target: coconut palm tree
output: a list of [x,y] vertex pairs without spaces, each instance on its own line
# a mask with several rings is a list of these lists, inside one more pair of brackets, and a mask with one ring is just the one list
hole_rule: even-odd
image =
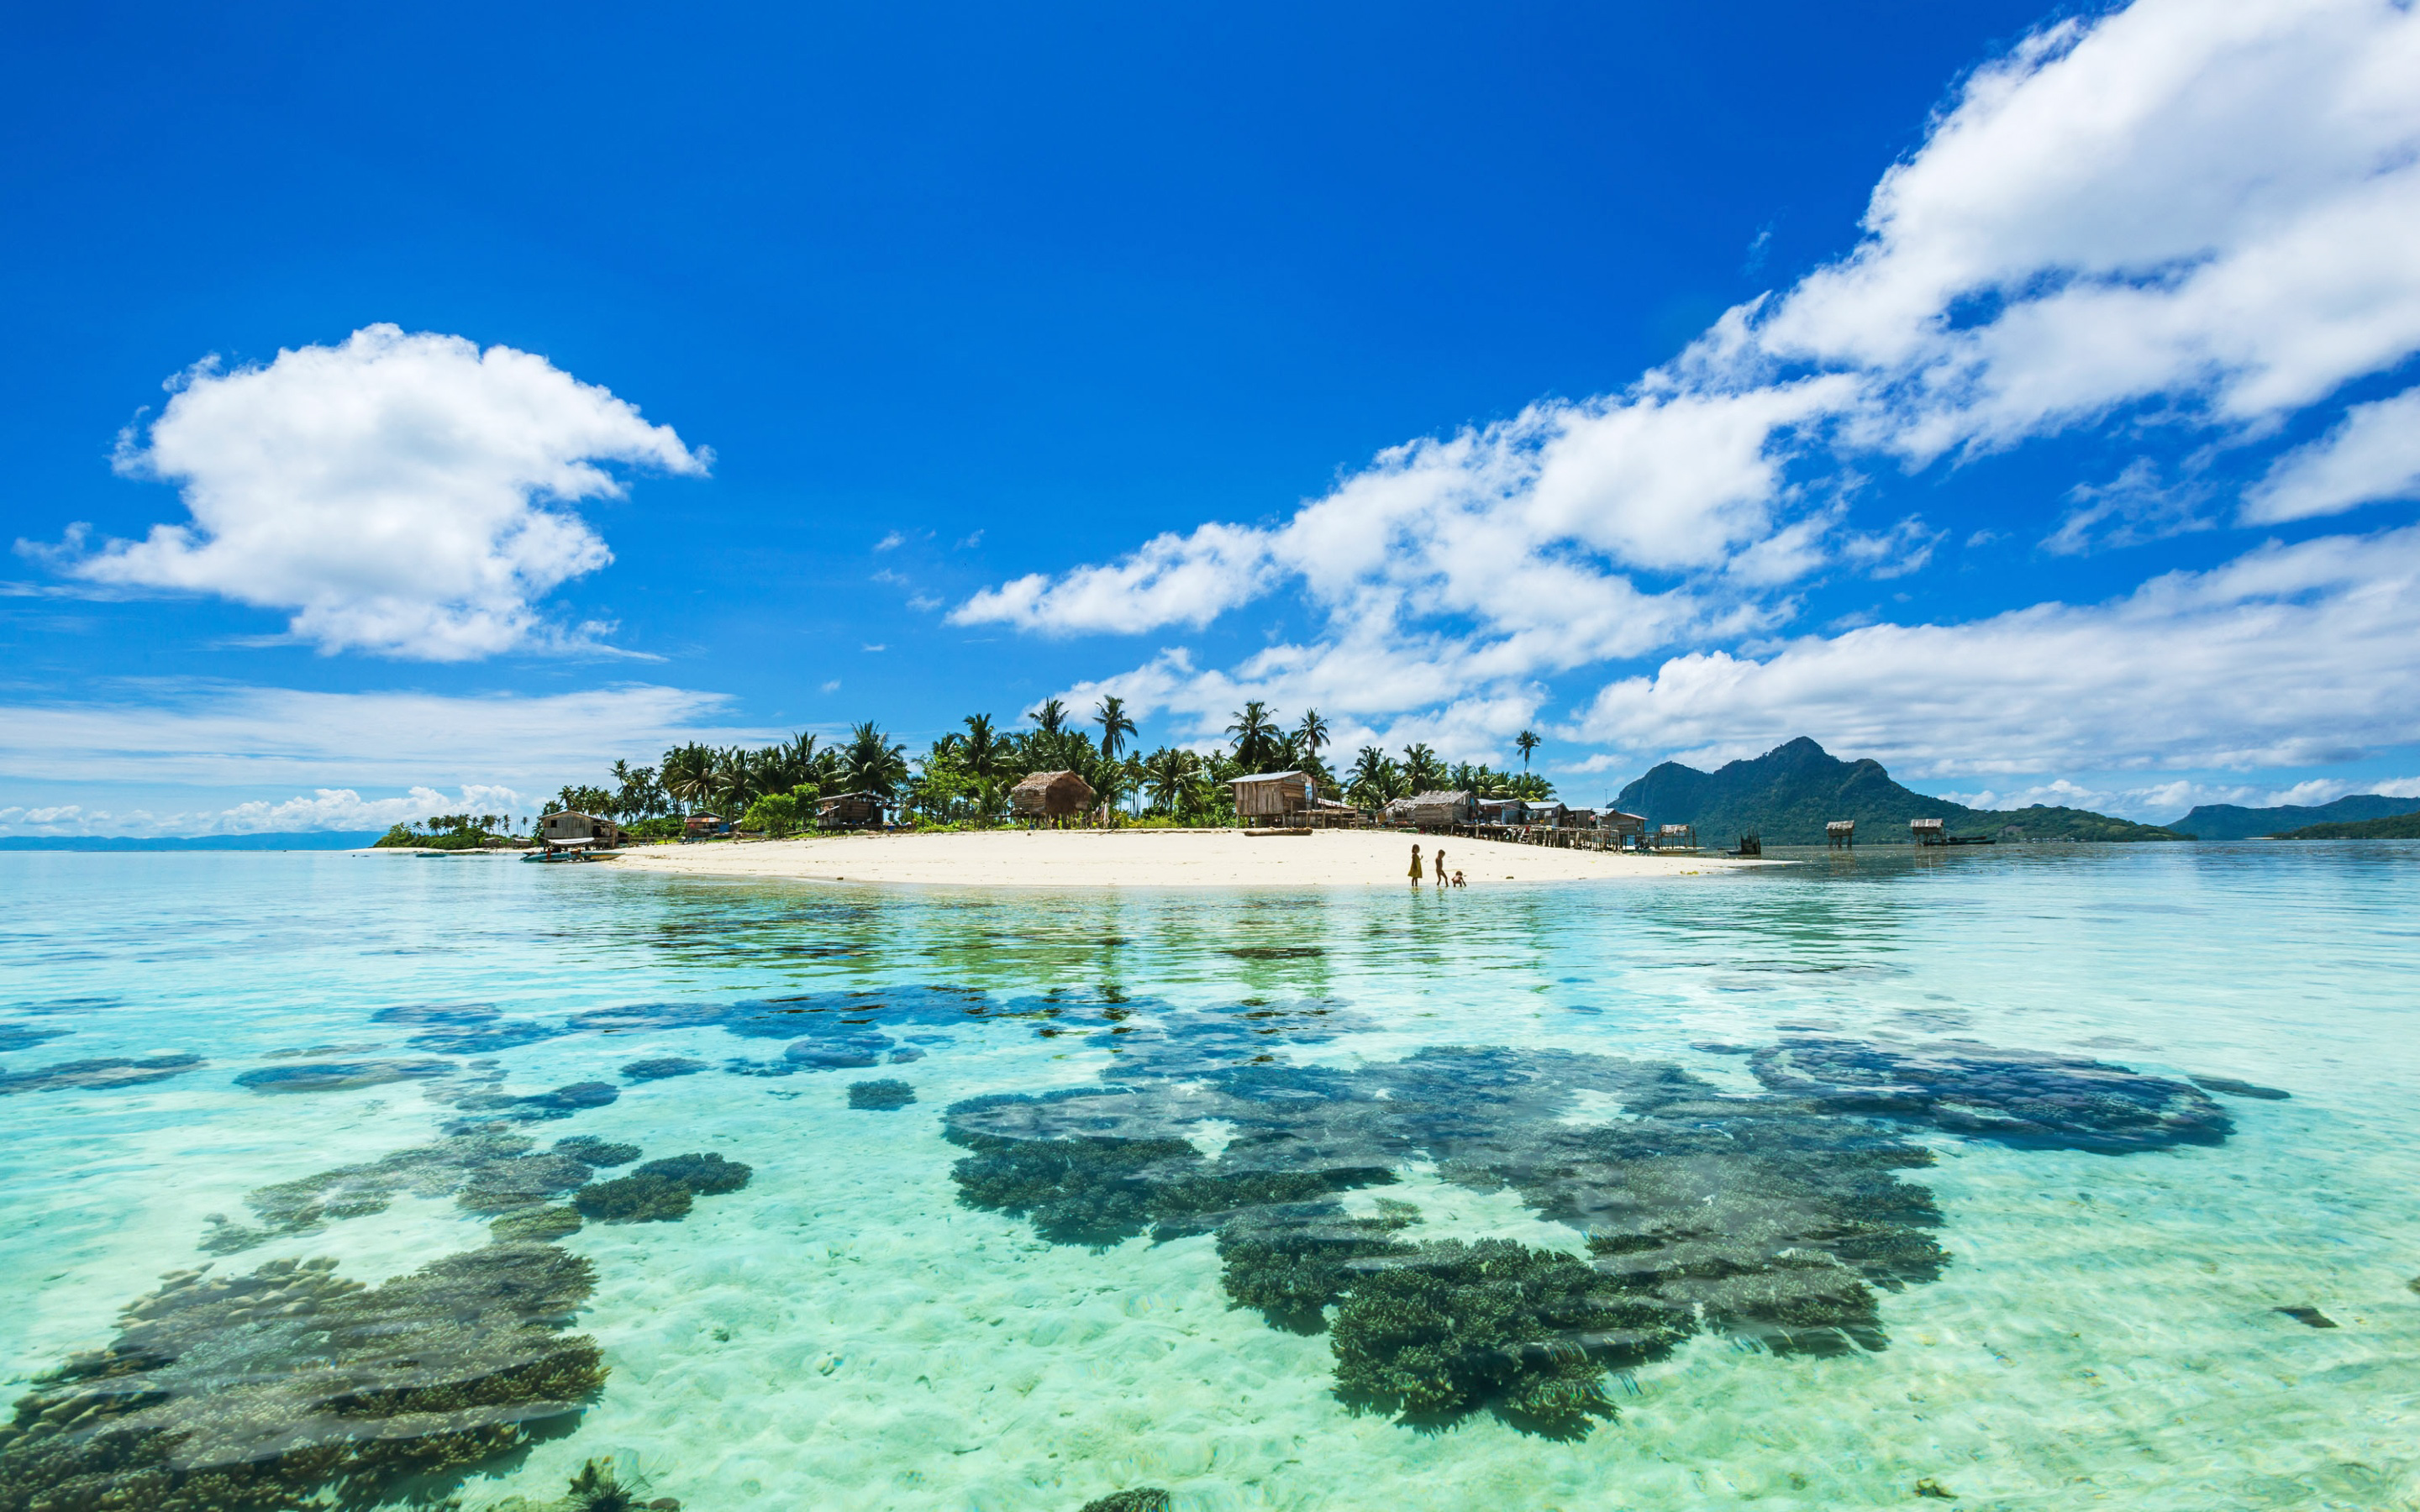
[[1156,805],[1163,808],[1172,818],[1180,814],[1202,768],[1200,759],[1194,752],[1183,748],[1163,747],[1145,761],[1145,780]]
[[1446,779],[1444,767],[1433,750],[1424,743],[1416,743],[1405,748],[1403,753],[1403,771],[1414,793],[1432,791]]
[[706,801],[709,793],[713,753],[703,745],[692,743],[665,751],[660,765],[662,787],[685,810]]
[[988,779],[996,774],[1005,752],[987,715],[978,714],[963,718],[968,733],[960,739],[960,763],[970,774],[979,779]]
[[1248,701],[1225,732],[1234,738],[1233,747],[1234,760],[1246,774],[1264,770],[1264,762],[1275,743],[1276,728],[1265,703],[1260,701]]
[[889,797],[908,774],[904,744],[893,744],[870,719],[853,726],[848,743],[841,754],[842,777],[847,790]]
[[1101,726],[1103,733],[1099,745],[1104,758],[1115,759],[1125,746],[1137,733],[1136,725],[1126,713],[1122,698],[1112,695],[1104,698],[1096,707],[1094,721]]
[[1350,800],[1365,808],[1379,808],[1398,795],[1394,791],[1399,773],[1381,749],[1373,746],[1365,746],[1359,749],[1346,790]]
[[1328,742],[1330,734],[1329,725],[1314,708],[1306,711],[1295,730],[1295,736],[1301,749],[1311,763],[1318,764],[1321,748]]
[[1542,743],[1541,737],[1532,731],[1525,728],[1516,737],[1514,743],[1522,755],[1525,773],[1528,768],[1532,753]]
[[1053,696],[1032,711],[1031,716],[1045,734],[1054,737],[1060,734],[1066,720],[1067,711],[1061,700]]

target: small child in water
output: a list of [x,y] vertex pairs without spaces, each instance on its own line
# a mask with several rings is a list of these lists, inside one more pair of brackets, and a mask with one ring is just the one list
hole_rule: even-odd
[[1458,888],[1462,888],[1466,887],[1462,871],[1458,869],[1452,872],[1451,887]]

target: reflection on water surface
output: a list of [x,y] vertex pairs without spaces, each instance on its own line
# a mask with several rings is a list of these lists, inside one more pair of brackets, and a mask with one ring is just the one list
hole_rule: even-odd
[[0,1338],[17,1405],[0,1433],[0,1509],[346,1504],[1035,1507],[1885,1505],[1940,1494],[1967,1506],[2420,1506],[2409,1364],[2420,1340],[2411,989],[2420,847],[2242,845],[1857,857],[1742,875],[1466,893],[1015,894],[675,882],[597,868],[412,867],[343,856],[11,856],[0,1062],[8,1258]]

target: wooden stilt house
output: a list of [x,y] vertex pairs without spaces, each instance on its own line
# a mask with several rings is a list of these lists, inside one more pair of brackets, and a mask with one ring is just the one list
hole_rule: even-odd
[[1011,811],[1017,818],[1035,825],[1046,822],[1062,825],[1067,818],[1081,816],[1094,804],[1094,791],[1079,775],[1071,770],[1034,772],[1018,782],[1009,793]]
[[1245,776],[1231,779],[1236,813],[1249,826],[1306,826],[1312,823],[1318,805],[1315,782],[1309,775],[1299,770]]

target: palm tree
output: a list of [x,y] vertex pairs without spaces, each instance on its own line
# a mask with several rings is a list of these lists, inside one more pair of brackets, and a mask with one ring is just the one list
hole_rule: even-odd
[[964,717],[962,721],[967,727],[967,733],[961,740],[961,761],[967,771],[977,779],[987,779],[996,773],[1003,750],[987,715],[979,714]]
[[1182,748],[1164,747],[1151,755],[1144,763],[1145,779],[1156,804],[1173,817],[1177,816],[1200,770],[1201,763],[1195,752]]
[[661,762],[661,782],[664,789],[684,810],[706,801],[711,790],[713,753],[703,745],[691,743],[666,751]]
[[1397,771],[1381,749],[1373,746],[1365,746],[1359,749],[1347,792],[1352,801],[1365,808],[1379,808],[1397,795],[1393,791]]
[[1032,712],[1031,716],[1044,733],[1055,737],[1060,733],[1065,722],[1067,712],[1063,702],[1057,697],[1051,697]]
[[1444,769],[1433,750],[1424,743],[1416,743],[1405,748],[1403,754],[1403,771],[1415,793],[1431,791],[1445,779]]
[[1260,701],[1249,701],[1234,716],[1235,722],[1227,727],[1226,733],[1234,737],[1234,759],[1246,774],[1264,769],[1263,764],[1275,734],[1275,726],[1265,703]]
[[1306,711],[1295,733],[1295,737],[1311,764],[1317,764],[1321,748],[1329,740],[1330,731],[1328,724],[1315,709]]
[[1104,757],[1114,759],[1125,744],[1137,732],[1137,727],[1125,711],[1122,698],[1113,695],[1106,697],[1096,707],[1094,721],[1102,727],[1103,733],[1099,745]]
[[848,790],[889,797],[908,774],[904,744],[893,744],[870,719],[853,726],[849,741],[841,758],[843,779]]
[[1542,744],[1541,738],[1532,731],[1525,728],[1516,737],[1514,743],[1523,757],[1525,773],[1528,768],[1532,752]]

